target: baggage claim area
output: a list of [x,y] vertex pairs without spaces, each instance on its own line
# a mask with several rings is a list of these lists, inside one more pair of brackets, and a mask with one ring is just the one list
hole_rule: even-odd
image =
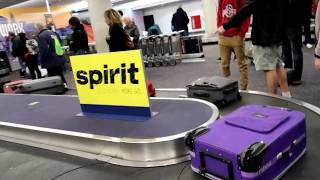
[[[304,61],[303,84],[296,86],[289,86],[292,98],[268,94],[264,72],[256,71],[252,58],[251,27],[245,37],[246,61],[248,65],[248,90],[240,90],[238,60],[232,55],[230,65],[231,76],[224,79],[221,65],[216,22],[217,14],[211,10],[217,8],[218,1],[206,0],[169,1],[95,0],[82,1],[33,0],[29,1],[10,1],[0,2],[1,27],[5,27],[16,33],[37,31],[40,22],[45,20],[47,25],[51,25],[62,38],[60,47],[53,38],[55,52],[52,54],[59,56],[59,47],[64,51],[62,56],[66,58],[63,74],[66,80],[65,85],[61,76],[49,76],[51,71],[40,68],[42,78],[33,80],[27,77],[31,75],[28,71],[26,77],[21,77],[19,61],[8,52],[10,68],[5,65],[5,61],[1,55],[0,83],[2,87],[0,97],[0,180],[92,180],[108,179],[113,180],[158,180],[247,179],[317,179],[320,175],[318,163],[319,159],[320,97],[318,93],[320,89],[319,72],[313,68],[314,56],[314,49],[303,48]],[[135,50],[108,52],[108,46],[106,41],[107,25],[99,22],[107,22],[103,14],[110,8],[123,12],[123,22],[129,16],[133,17],[137,26],[142,31]],[[91,31],[87,31],[90,53],[73,52],[73,48],[68,39],[72,31],[67,21],[72,17],[84,18],[80,22],[87,27],[89,16]],[[183,31],[172,31],[169,20],[180,6],[186,11],[190,20],[188,34]],[[161,27],[161,33],[157,35],[147,33],[151,15],[154,23]],[[42,17],[37,21],[33,13],[41,13]],[[46,28],[44,33],[54,33]]]

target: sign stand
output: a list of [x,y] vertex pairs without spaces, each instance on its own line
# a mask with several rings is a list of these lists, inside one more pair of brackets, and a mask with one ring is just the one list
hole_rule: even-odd
[[158,112],[152,112],[151,117],[138,116],[120,115],[107,114],[95,113],[86,113],[81,112],[75,116],[82,117],[88,117],[98,119],[116,120],[132,121],[139,122],[143,122],[149,120],[154,117],[158,115],[160,113]]

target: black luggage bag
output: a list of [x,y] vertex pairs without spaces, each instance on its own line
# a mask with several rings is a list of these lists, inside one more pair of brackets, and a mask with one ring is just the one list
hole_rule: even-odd
[[202,99],[210,102],[218,106],[223,106],[228,104],[238,99],[239,100],[241,99],[241,95],[240,95],[238,86],[238,82],[222,77],[215,76],[211,77],[203,77],[195,81],[192,85],[188,85],[187,88],[187,93],[188,97],[193,98]]

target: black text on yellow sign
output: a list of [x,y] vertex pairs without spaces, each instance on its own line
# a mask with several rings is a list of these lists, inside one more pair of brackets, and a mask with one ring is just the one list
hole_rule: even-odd
[[129,83],[134,84],[139,84],[139,80],[135,77],[137,72],[138,74],[139,70],[134,63],[130,63],[129,67],[128,68],[126,63],[122,63],[120,68],[112,69],[114,68],[109,69],[107,64],[103,65],[103,71],[97,70],[88,70],[90,71],[81,70],[77,71],[76,75],[77,79],[77,83],[81,85],[88,85],[89,83],[90,89],[94,89],[95,85],[106,84],[104,85],[120,83],[116,81],[116,76],[121,76],[121,84],[125,84]]

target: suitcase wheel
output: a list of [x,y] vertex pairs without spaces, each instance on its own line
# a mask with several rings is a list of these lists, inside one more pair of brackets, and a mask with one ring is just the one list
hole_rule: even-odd
[[238,91],[237,98],[239,101],[242,100],[242,97],[240,93]]
[[164,60],[162,63],[162,66],[168,66],[170,64],[168,62]]
[[160,67],[161,65],[162,64],[158,61],[156,62],[155,63],[155,67]]
[[220,101],[217,102],[218,106],[224,106],[228,103],[224,100]]
[[177,62],[176,61],[172,59],[171,61],[170,59],[170,66],[175,66]]
[[150,67],[153,67],[153,63],[152,62],[148,62],[147,66],[148,64],[148,67],[152,68]]

